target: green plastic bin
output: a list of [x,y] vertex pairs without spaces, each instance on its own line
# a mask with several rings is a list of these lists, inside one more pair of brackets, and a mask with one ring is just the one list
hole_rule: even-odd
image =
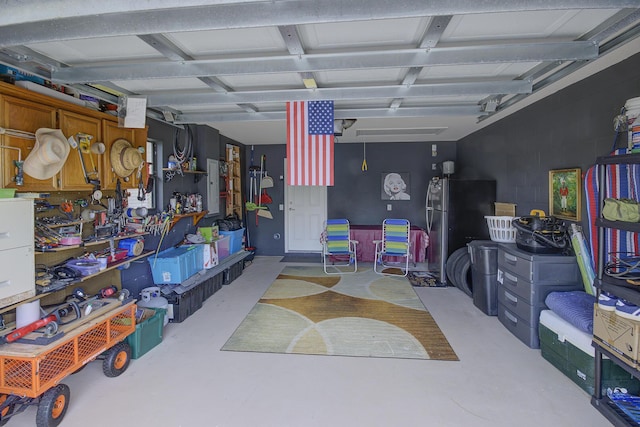
[[156,311],[154,315],[137,324],[135,333],[130,335],[125,339],[131,348],[131,354],[133,359],[137,359],[145,354],[153,348],[162,342],[163,334],[164,317],[167,309],[161,308],[145,308],[143,309]]

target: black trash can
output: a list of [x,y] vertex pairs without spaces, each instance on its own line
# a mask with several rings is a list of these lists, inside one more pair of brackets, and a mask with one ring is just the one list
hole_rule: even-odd
[[467,244],[471,260],[473,300],[474,305],[487,315],[496,316],[498,312],[497,285],[497,258],[498,243],[490,240],[475,240]]

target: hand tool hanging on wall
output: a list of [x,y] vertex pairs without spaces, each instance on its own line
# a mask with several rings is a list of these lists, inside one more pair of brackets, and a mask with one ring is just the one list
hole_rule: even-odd
[[[91,184],[97,187],[101,186],[100,185],[100,181],[97,177],[98,173],[92,158],[91,159],[94,170],[90,172],[87,171],[84,159],[83,153],[87,153],[91,156],[90,146],[90,142],[93,136],[86,134],[82,133],[78,133],[74,136],[79,140],[76,143],[82,170],[86,183]],[[94,178],[90,178],[93,174]]]
[[274,187],[274,183],[273,179],[269,176],[268,175],[266,168],[266,155],[262,155],[263,169],[264,167],[263,172],[264,176],[263,177],[261,173],[261,187],[262,189],[266,188],[270,188]]
[[[263,185],[264,179],[263,181],[264,164],[266,157],[264,154],[261,158],[260,175],[260,180],[258,200],[258,206],[256,212],[256,225],[258,225],[258,216],[270,219],[274,219],[272,215],[268,208],[262,205],[262,193]],[[271,186],[273,186],[273,182],[271,179]]]
[[[17,186],[21,186],[24,185],[24,169],[23,171],[24,162],[21,158],[21,148],[4,145],[0,145],[0,149],[7,149],[16,150],[18,153],[18,160],[13,161],[16,168],[16,175],[13,179]],[[0,128],[0,135],[3,134],[1,126]],[[34,137],[28,139],[36,139]]]
[[366,142],[363,142],[363,159],[361,167],[361,170],[364,172],[368,170],[368,167],[366,159]]
[[146,162],[142,161],[138,168],[136,179],[137,177],[138,185],[138,190],[137,199],[140,201],[144,201],[146,198],[145,188],[142,176],[142,170],[144,166],[145,168]]

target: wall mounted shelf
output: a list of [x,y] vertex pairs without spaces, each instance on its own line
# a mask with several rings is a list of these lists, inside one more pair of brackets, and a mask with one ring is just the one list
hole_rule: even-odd
[[203,176],[207,175],[207,171],[194,170],[196,171],[190,170],[185,170],[179,171],[178,169],[166,168],[161,169],[165,175],[166,182],[170,181],[177,175],[194,175],[194,182],[198,183]]
[[169,225],[169,230],[171,230],[175,224],[183,218],[191,217],[193,222],[194,227],[208,212],[209,211],[204,210],[200,212],[189,213],[185,214],[177,214],[173,216]]

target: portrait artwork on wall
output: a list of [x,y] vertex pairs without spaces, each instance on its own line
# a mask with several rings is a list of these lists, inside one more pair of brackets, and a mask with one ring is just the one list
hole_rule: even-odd
[[382,187],[381,196],[382,200],[410,200],[410,173],[388,172],[382,173]]
[[581,217],[581,189],[582,185],[581,172],[580,168],[553,170],[549,171],[549,215],[556,217],[573,221],[580,221]]

